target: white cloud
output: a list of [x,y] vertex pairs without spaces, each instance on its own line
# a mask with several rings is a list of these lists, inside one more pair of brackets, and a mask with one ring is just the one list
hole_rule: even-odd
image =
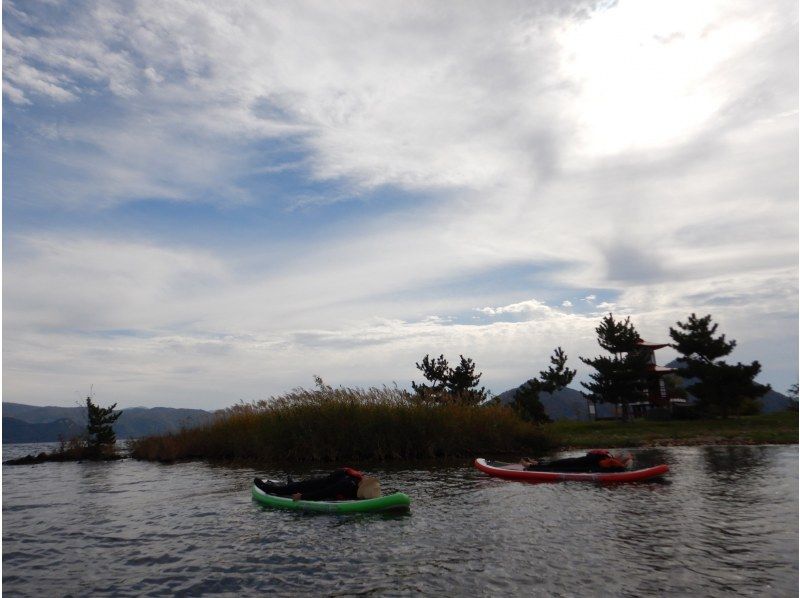
[[[78,241],[53,236],[43,239],[11,239],[18,255],[6,270],[4,389],[7,397],[37,401],[52,399],[55,388],[64,401],[68,394],[94,383],[99,391],[129,407],[138,403],[223,406],[240,399],[258,398],[309,382],[314,373],[335,384],[378,384],[395,381],[404,386],[418,377],[413,365],[426,353],[443,353],[452,360],[462,353],[476,359],[488,387],[499,393],[545,366],[553,347],[563,346],[575,367],[578,356],[598,353],[594,331],[600,314],[569,314],[533,300],[479,310],[494,317],[517,315],[522,320],[456,325],[448,315],[429,316],[430,301],[414,303],[376,300],[370,296],[396,274],[392,270],[363,290],[335,280],[343,271],[335,268],[328,279],[318,280],[318,271],[291,277],[284,272],[242,278],[234,274],[234,263],[204,251],[161,248],[151,244],[100,240]],[[775,374],[791,367],[791,355],[768,363],[763,356],[770,338],[776,347],[786,347],[778,320],[796,320],[792,302],[798,290],[790,269],[744,279],[718,277],[701,284],[690,281],[630,287],[617,303],[636,307],[626,311],[645,339],[668,341],[668,327],[692,311],[713,313],[729,337],[740,340],[735,359],[760,359]],[[401,308],[420,317],[404,319],[390,316]],[[763,316],[753,319],[752,305],[762,305]],[[447,302],[454,311],[469,297]],[[672,357],[666,349],[659,359],[664,363]],[[400,284],[407,289],[416,283],[409,278]],[[579,380],[587,376],[585,368],[579,366]],[[354,272],[339,280],[353,281]]]
[[[413,364],[425,351],[474,354],[497,390],[522,378],[559,343],[571,353],[594,351],[594,316],[582,317],[525,297],[553,297],[542,288],[578,297],[592,309],[630,312],[648,338],[664,339],[667,325],[697,309],[720,315],[742,347],[757,338],[782,376],[796,376],[796,330],[770,348],[761,335],[796,320],[797,258],[797,73],[795,4],[654,4],[622,2],[599,11],[559,3],[453,5],[340,3],[329,5],[176,2],[145,4],[91,3],[66,23],[48,24],[10,4],[4,39],[4,92],[25,129],[24,145],[44,174],[53,166],[70,175],[62,180],[43,174],[15,202],[79,210],[151,196],[179,201],[270,202],[239,183],[246,175],[292,173],[335,183],[335,190],[295,198],[297,208],[364,197],[369,190],[414,191],[416,202],[387,214],[356,216],[305,245],[303,238],[290,246],[267,241],[224,248],[173,247],[133,235],[77,242],[72,234],[26,232],[6,255],[6,386],[21,397],[47,397],[46,388],[69,388],[96,375],[98,357],[109,366],[107,380],[119,392],[166,389],[226,405],[225,386],[241,394],[276,392],[319,373],[333,381],[379,383],[399,376],[414,377]],[[503,285],[421,296],[419,290],[528,265],[536,274],[520,275],[513,294]],[[476,308],[491,324],[454,325],[451,318]],[[108,111],[80,116],[79,106],[105,97]],[[258,151],[264,142],[287,143],[292,155]],[[76,116],[61,118],[66,104]]]
[[[733,110],[732,99],[750,93],[750,76],[765,78],[776,69],[758,75],[754,69],[766,57],[750,56],[753,46],[778,53],[770,40],[785,20],[781,4],[759,7],[757,18],[726,3],[706,4],[701,11],[691,1],[646,6],[631,1],[591,11],[592,3],[539,5],[535,10],[512,2],[495,6],[395,5],[391,7],[346,3],[333,6],[234,2],[223,5],[174,2],[166,6],[143,2],[132,7],[126,3],[93,3],[44,36],[18,31],[4,35],[6,62],[4,73],[10,100],[27,101],[39,96],[59,101],[75,101],[96,94],[98,86],[124,101],[125,113],[113,121],[73,127],[70,134],[99,148],[110,164],[95,170],[103,196],[118,201],[159,191],[168,197],[193,198],[180,185],[203,186],[213,179],[231,194],[237,177],[259,166],[256,162],[231,168],[230,151],[242,151],[248,142],[272,138],[296,138],[310,155],[308,164],[318,179],[346,179],[358,189],[390,184],[410,189],[482,189],[482,201],[512,203],[562,167],[575,169],[606,154],[686,143]],[[165,187],[159,162],[167,163],[175,184]],[[786,111],[797,103],[773,98],[768,101]],[[153,158],[140,160],[136,147],[148,147]]]
[[547,316],[558,313],[554,310],[543,303],[534,299],[498,307],[492,307],[476,308],[476,310],[490,316],[494,316],[506,314],[524,314],[530,316],[540,315]]
[[756,16],[722,2],[706,2],[700,5],[690,0],[666,3],[621,2],[566,30],[561,41],[568,50],[564,53],[564,67],[581,84],[581,100],[576,117],[583,123],[579,155],[617,152],[634,148],[639,150],[683,141],[700,130],[723,109],[730,96],[719,88],[732,83],[731,78],[720,79],[719,72],[740,61],[742,54],[761,39],[785,15],[774,6],[768,6]]
[[[499,11],[478,8],[411,6],[391,9],[354,3],[327,8],[315,3],[313,11],[280,4],[233,4],[227,6],[175,3],[152,10],[152,5],[98,4],[47,36],[8,34],[6,80],[28,99],[44,95],[70,101],[96,93],[97,86],[128,102],[126,118],[72,130],[72,134],[100,147],[111,162],[122,162],[122,153],[134,139],[141,139],[161,160],[175,151],[184,156],[186,140],[208,157],[190,172],[175,172],[175,181],[193,184],[200,171],[225,172],[224,151],[212,151],[222,141],[232,149],[253,140],[301,135],[315,178],[346,179],[358,187],[370,188],[391,183],[407,188],[494,188],[498,179],[514,180],[521,164],[529,173],[550,170],[557,148],[551,145],[565,99],[558,73],[558,49],[551,40],[569,11],[542,8],[541,14],[526,14],[511,3]],[[116,200],[146,193],[120,173]],[[153,163],[134,163],[130,166],[146,177]],[[149,186],[163,178],[155,172]]]

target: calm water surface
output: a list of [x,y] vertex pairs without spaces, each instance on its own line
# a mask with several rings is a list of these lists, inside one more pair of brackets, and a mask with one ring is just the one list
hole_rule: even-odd
[[[126,460],[114,463],[53,463],[3,468],[3,593],[8,596],[249,595],[264,591],[276,595],[374,595],[665,596],[798,596],[798,446],[722,446],[633,451],[640,466],[666,461],[672,469],[665,482],[606,486],[589,483],[529,484],[491,479],[464,462],[436,467],[412,465],[368,469],[382,479],[384,490],[401,489],[413,497],[410,515],[312,515],[264,509],[250,499],[252,476],[282,477],[287,471],[215,466],[198,463],[163,465]],[[3,460],[42,449],[42,445],[4,445]],[[296,477],[314,472],[294,470]]]

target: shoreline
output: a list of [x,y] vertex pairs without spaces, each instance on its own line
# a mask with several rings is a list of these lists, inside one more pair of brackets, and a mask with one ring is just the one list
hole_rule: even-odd
[[[707,438],[673,440],[665,439],[646,444],[611,444],[590,448],[624,448],[651,449],[671,447],[721,446],[775,446],[796,445],[800,444],[799,440],[771,441],[759,441],[751,439],[741,438],[736,439],[718,438]],[[588,448],[586,445],[563,445],[555,450],[562,451],[576,451]]]
[[551,424],[551,432],[558,446],[568,450],[574,450],[596,448],[690,446],[719,445],[796,445],[800,439],[797,412],[788,411],[769,414],[710,420],[676,420],[658,421],[636,420],[628,422],[613,421],[591,422],[572,422],[562,421]]
[[[1,462],[9,466],[42,464],[46,462],[55,463],[113,462],[129,460],[146,461],[167,465],[204,462],[213,465],[229,465],[253,467],[258,466],[268,466],[274,468],[313,469],[319,466],[330,466],[335,461],[304,462],[300,463],[278,462],[255,459],[217,459],[201,457],[165,461],[138,459],[128,454],[119,455],[100,459],[74,458],[42,458],[42,453]],[[579,451],[595,448],[657,449],[662,448],[715,446],[781,446],[800,445],[797,439],[793,440],[767,442],[743,438],[733,439],[704,437],[706,438],[671,440],[665,439],[645,444],[636,444],[570,445],[558,445],[550,453]],[[462,463],[466,460],[471,462],[476,458],[485,456],[477,454],[473,457],[451,457],[373,461],[368,459],[361,460],[362,467],[379,466],[384,467],[406,463],[439,465]],[[517,452],[500,454],[494,453],[495,457],[500,456],[504,457],[519,456]]]
[[[311,468],[333,464],[439,463],[469,461],[479,457],[515,460],[521,456],[542,457],[553,453],[604,448],[651,449],[685,446],[799,445],[798,412],[792,411],[724,419],[651,421],[647,420],[578,422],[567,420],[535,425],[519,421],[507,410],[500,408],[433,408],[326,404],[301,411],[295,406],[282,410],[281,415],[299,415],[290,421],[275,421],[275,413],[234,412],[230,417],[205,427],[129,441],[125,457],[160,463],[195,462],[247,464],[260,467]],[[56,453],[32,455],[15,460],[21,465],[47,461],[81,460],[82,454]],[[335,436],[325,436],[332,428],[320,422],[340,422]],[[301,427],[306,434],[296,433]],[[401,420],[397,414],[409,416]],[[310,424],[318,426],[307,431]]]

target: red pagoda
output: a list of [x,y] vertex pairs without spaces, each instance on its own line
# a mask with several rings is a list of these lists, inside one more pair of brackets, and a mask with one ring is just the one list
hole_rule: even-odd
[[[663,376],[677,371],[676,369],[657,365],[655,355],[656,350],[669,346],[669,343],[654,343],[640,339],[637,343],[640,350],[647,356],[647,364],[644,378],[646,382],[647,394],[646,400],[628,403],[630,417],[645,417],[651,409],[663,409],[671,412],[674,405],[687,403],[685,399],[669,396]],[[588,400],[589,415],[591,419],[597,419],[596,407],[592,401]],[[614,418],[603,417],[602,419],[615,419],[621,416],[619,405],[614,405]]]
[[655,355],[656,350],[669,346],[669,343],[654,343],[640,339],[637,344],[642,352],[648,355],[647,369],[645,375],[647,386],[647,401],[638,402],[629,404],[632,417],[643,417],[650,408],[662,408],[669,409],[676,399],[669,397],[663,376],[667,374],[674,373],[676,369],[657,365]]

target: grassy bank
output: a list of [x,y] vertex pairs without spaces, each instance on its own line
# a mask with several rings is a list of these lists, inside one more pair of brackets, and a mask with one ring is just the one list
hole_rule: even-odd
[[297,390],[269,401],[237,405],[225,411],[213,422],[204,426],[171,434],[146,437],[130,442],[131,456],[143,460],[170,461],[194,459],[229,460],[290,463],[315,462],[336,463],[453,457],[472,457],[482,454],[498,455],[541,454],[556,445],[546,429],[522,421],[509,409],[498,406],[471,407],[460,405],[435,405],[419,403],[409,393],[396,389],[336,389],[321,385],[317,390]]
[[587,422],[556,422],[548,427],[560,448],[588,448],[720,444],[792,444],[798,442],[798,415],[795,411],[764,415],[747,416],[725,419],[679,421],[653,421],[637,420],[626,423],[615,421]]
[[285,463],[354,463],[373,461],[461,458],[541,455],[553,449],[716,444],[785,444],[798,442],[798,414],[791,412],[724,419],[683,421],[579,422],[564,421],[540,426],[521,421],[511,409],[496,405],[474,407],[456,404],[440,405],[421,403],[408,393],[395,388],[335,389],[321,384],[316,390],[299,389],[268,401],[237,405],[220,413],[214,421],[204,426],[169,434],[151,436],[131,441],[129,447],[133,458],[166,462],[196,459]]

